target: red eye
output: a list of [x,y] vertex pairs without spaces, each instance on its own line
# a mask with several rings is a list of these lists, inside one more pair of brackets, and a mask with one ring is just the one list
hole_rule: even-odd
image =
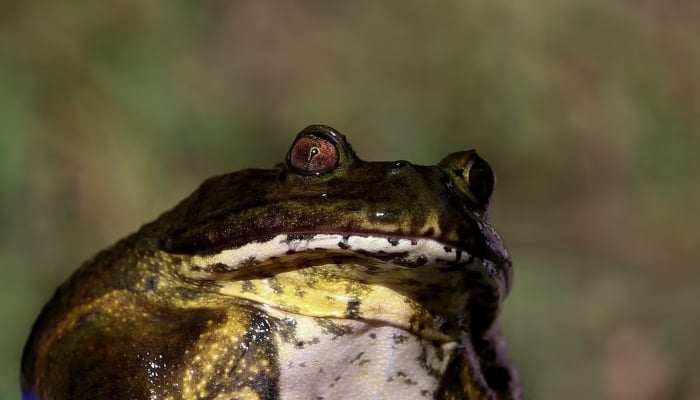
[[293,145],[288,156],[288,160],[291,167],[301,173],[314,173],[318,174],[328,172],[336,168],[338,164],[339,158],[338,151],[334,143],[329,140],[312,133],[299,137]]

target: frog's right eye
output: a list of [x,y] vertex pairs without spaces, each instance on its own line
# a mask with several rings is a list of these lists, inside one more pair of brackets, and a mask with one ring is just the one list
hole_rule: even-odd
[[310,126],[302,131],[293,144],[287,156],[287,162],[290,168],[296,172],[307,175],[318,175],[330,172],[338,166],[339,162],[339,153],[332,128],[321,126]]

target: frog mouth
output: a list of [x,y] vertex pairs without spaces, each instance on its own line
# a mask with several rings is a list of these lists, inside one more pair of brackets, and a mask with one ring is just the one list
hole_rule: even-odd
[[484,331],[494,322],[505,294],[502,277],[494,263],[433,239],[340,233],[286,233],[254,241],[233,249],[226,249],[214,254],[194,255],[185,274],[189,281],[216,282],[213,286],[218,293],[251,301],[257,307],[316,318],[333,318],[369,320],[396,325],[435,339],[447,331],[458,332],[468,324],[471,331]]

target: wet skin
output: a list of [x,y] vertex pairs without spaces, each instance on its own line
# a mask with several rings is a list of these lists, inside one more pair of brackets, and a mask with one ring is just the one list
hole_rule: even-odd
[[472,150],[449,155],[436,166],[421,166],[406,162],[364,162],[357,157],[343,135],[327,126],[313,125],[299,133],[284,162],[271,169],[250,169],[210,178],[179,205],[85,263],[55,294],[37,319],[23,355],[21,388],[25,399],[491,399],[520,398],[520,389],[496,321],[511,284],[512,271],[510,257],[488,218],[488,205],[496,181],[490,166]]

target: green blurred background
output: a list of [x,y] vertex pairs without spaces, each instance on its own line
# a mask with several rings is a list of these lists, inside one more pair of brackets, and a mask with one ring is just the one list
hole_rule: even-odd
[[514,255],[516,282],[503,314],[506,333],[529,399],[700,399],[700,281],[698,241],[700,234],[700,3],[694,0],[642,1],[587,0],[350,2],[118,0],[109,1],[0,1],[0,258],[5,276],[0,280],[0,398],[18,398],[19,356],[32,322],[57,285],[85,259],[175,204],[208,176],[247,167],[266,167],[281,161],[296,132],[310,123],[328,123],[346,134],[362,158],[434,163],[449,152],[476,147],[500,176],[491,215]]

